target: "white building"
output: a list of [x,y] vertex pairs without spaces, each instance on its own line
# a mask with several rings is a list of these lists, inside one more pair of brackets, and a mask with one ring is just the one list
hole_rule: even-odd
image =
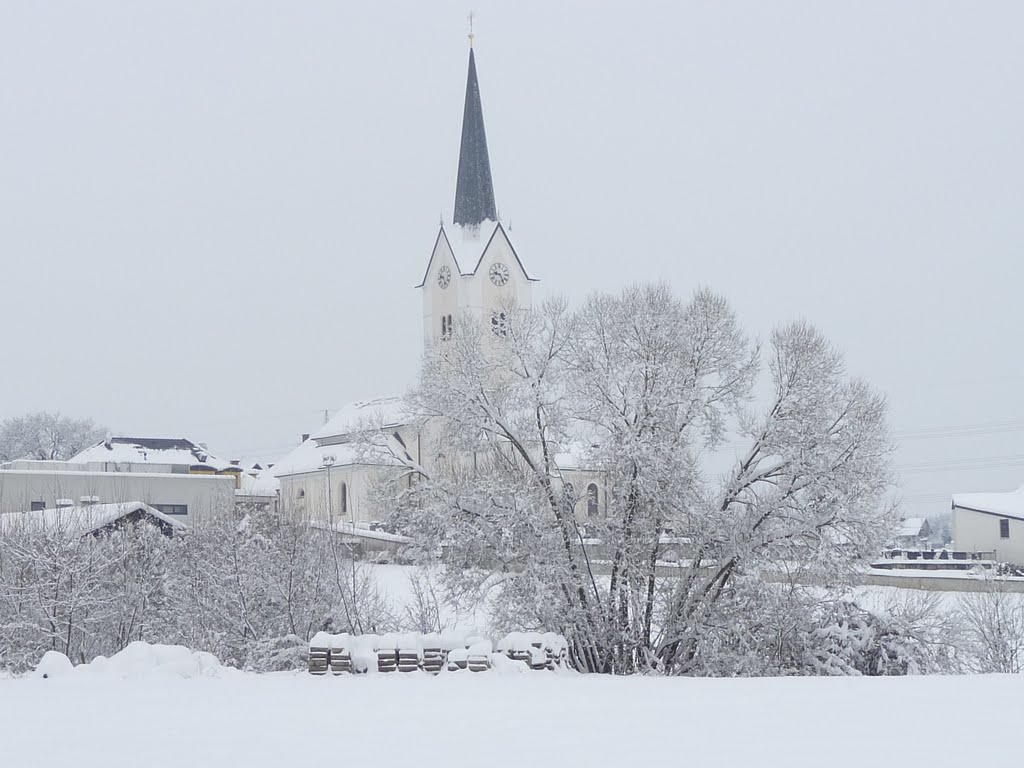
[[1024,485],[1015,491],[999,493],[954,494],[952,501],[952,523],[955,550],[974,552],[990,552],[994,560],[1024,566]]
[[55,461],[17,460],[0,466],[0,513],[47,509],[82,504],[141,502],[186,524],[205,512],[230,507],[240,497],[245,498],[245,489],[252,481],[240,467],[211,455],[203,445],[181,438],[155,438],[111,437],[84,450],[67,462]]
[[[506,310],[512,306],[526,310],[533,306],[533,282],[497,214],[473,48],[470,53],[454,211],[451,224],[441,223],[418,288],[421,292],[424,347],[443,342],[453,331],[455,323],[466,321],[477,324],[482,334],[502,333]],[[428,440],[411,427],[400,397],[385,397],[349,405],[337,412],[331,420],[275,465],[272,473],[279,481],[282,507],[306,514],[326,514],[337,520],[367,527],[375,517],[366,497],[376,471],[359,452],[357,433],[376,429],[393,442],[392,449],[403,451],[428,471],[437,458],[425,446]],[[581,468],[576,457],[567,454],[559,459],[566,483],[572,486],[580,500],[578,508],[581,518],[598,512],[602,497],[597,477]]]

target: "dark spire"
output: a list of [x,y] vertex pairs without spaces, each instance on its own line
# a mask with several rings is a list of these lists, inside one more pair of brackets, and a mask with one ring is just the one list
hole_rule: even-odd
[[471,45],[465,102],[453,222],[465,226],[477,226],[485,220],[497,220],[495,201],[483,119],[479,85],[477,77],[474,53]]

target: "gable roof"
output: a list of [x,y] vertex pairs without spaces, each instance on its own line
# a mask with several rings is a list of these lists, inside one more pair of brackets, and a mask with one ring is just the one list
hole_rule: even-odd
[[330,420],[308,439],[294,448],[260,476],[264,480],[292,475],[324,471],[325,461],[329,458],[333,467],[355,465],[365,461],[363,449],[356,441],[345,439],[365,429],[396,429],[409,421],[404,399],[400,397],[384,397],[371,400],[353,402],[338,410]]
[[443,239],[455,263],[457,273],[462,276],[462,271],[459,265],[457,255],[448,237],[442,222],[434,246],[431,251],[431,255],[421,282],[415,287],[422,288],[426,283],[435,257],[436,257],[439,245]]
[[404,398],[396,395],[349,403],[336,411],[327,423],[310,436],[315,440],[324,440],[332,437],[348,435],[366,428],[368,422],[379,428],[400,426],[408,420]]
[[529,282],[535,282],[539,279],[531,277],[525,268],[510,238],[501,223],[499,222],[492,233],[479,258],[471,274],[475,275],[479,269],[487,252],[496,236],[500,233],[509,247],[518,266]]
[[121,502],[17,512],[0,513],[0,532],[8,532],[24,525],[30,529],[53,531],[65,531],[68,535],[81,536],[93,533],[118,521],[136,514],[162,527],[181,532],[187,528],[184,524],[148,505],[141,502]]
[[902,537],[921,537],[929,535],[930,531],[926,518],[918,517],[906,518],[900,523],[900,527],[895,536]]
[[1014,491],[997,493],[981,493],[957,494],[952,497],[952,507],[972,511],[999,516],[1024,520],[1024,484]]

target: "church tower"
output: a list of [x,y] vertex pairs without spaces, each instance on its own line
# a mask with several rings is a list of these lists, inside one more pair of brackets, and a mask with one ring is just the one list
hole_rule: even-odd
[[[532,307],[532,283],[536,281],[527,274],[497,214],[474,51],[470,34],[469,61],[453,219],[449,227],[442,223],[436,238],[423,280],[418,287],[422,290],[424,345],[429,346],[450,336],[461,317],[469,317],[485,332],[499,329],[501,324],[500,307],[511,298],[521,308]],[[463,272],[460,262],[472,270]]]

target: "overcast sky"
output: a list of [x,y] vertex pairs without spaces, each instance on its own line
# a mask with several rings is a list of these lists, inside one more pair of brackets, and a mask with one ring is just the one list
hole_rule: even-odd
[[[747,327],[763,338],[774,325],[803,316],[820,326],[848,355],[849,368],[889,394],[894,428],[906,439],[898,459],[910,513],[942,510],[952,490],[1005,490],[1024,482],[1024,371],[1022,302],[1024,225],[1023,2],[845,2],[500,3],[475,1],[478,64],[498,208],[540,289],[579,301],[590,289],[615,290],[633,281],[668,280],[682,294],[704,284],[729,296]],[[279,454],[320,422],[322,412],[356,399],[401,392],[415,378],[422,335],[418,284],[441,216],[451,217],[467,61],[467,2],[23,2],[0,0],[0,310],[3,314],[0,418],[46,408],[94,418],[120,433],[189,436],[225,456]]]

